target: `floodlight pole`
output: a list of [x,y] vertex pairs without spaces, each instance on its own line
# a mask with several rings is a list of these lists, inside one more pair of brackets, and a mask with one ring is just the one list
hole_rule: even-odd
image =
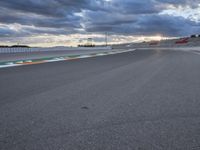
[[106,31],[105,36],[105,43],[107,47],[108,45],[108,33]]

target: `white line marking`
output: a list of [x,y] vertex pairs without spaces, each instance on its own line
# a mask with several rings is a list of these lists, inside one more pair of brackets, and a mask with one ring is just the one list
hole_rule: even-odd
[[44,60],[44,62],[57,62],[62,60],[56,59],[52,59],[50,60]]
[[18,61],[15,63],[19,63],[20,64],[24,62],[22,61]]
[[53,58],[53,60],[59,60],[57,61],[66,60],[62,57],[55,57],[57,58]]
[[7,62],[9,63],[6,63],[6,65],[13,65],[15,63],[11,62]]
[[32,61],[32,60],[28,60],[24,62],[31,63]]
[[98,54],[95,55],[97,56],[105,56],[107,54],[100,53]]
[[85,58],[89,58],[93,56],[91,55],[83,55],[81,56],[75,57],[80,59]]
[[18,66],[22,66],[24,64],[11,64],[13,65],[9,64],[11,65],[0,65],[0,69],[1,68],[13,67]]

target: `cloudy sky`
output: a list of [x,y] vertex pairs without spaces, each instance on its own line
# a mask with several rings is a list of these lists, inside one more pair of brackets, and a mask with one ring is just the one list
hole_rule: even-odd
[[93,38],[96,44],[103,44],[105,37],[105,33],[107,32],[109,36],[109,42],[113,43],[134,42],[155,39],[159,39],[163,37],[172,37],[187,36],[191,34],[200,34],[200,0],[0,0],[0,44],[8,44],[9,45],[18,43],[23,44],[27,44],[33,46],[74,46],[81,43],[84,43],[86,39],[90,37]]

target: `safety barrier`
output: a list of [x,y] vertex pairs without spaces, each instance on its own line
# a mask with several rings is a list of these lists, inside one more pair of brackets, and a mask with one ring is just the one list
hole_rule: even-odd
[[107,47],[94,47],[90,48],[86,47],[60,47],[44,48],[19,48],[21,47],[17,48],[0,48],[0,53],[16,53],[31,52],[38,52],[53,51],[58,51],[73,50],[108,50],[113,49],[109,46]]

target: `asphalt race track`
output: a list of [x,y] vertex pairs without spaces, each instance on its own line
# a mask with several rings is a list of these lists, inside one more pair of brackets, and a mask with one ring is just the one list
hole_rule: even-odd
[[136,50],[136,51],[113,55],[76,60],[7,68],[0,69],[0,149],[3,150],[200,150],[200,55],[190,52],[163,50]]

